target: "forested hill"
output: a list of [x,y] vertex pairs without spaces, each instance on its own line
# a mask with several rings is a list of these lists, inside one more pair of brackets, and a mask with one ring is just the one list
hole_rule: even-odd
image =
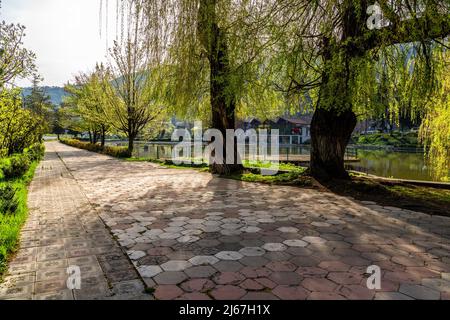
[[[63,99],[63,97],[67,95],[67,94],[62,87],[52,87],[44,86],[46,87],[41,87],[45,90],[45,94],[49,95],[51,99],[51,102],[56,105],[60,105]],[[30,95],[31,91],[32,88],[28,87],[29,88],[23,88],[22,91],[23,95],[26,96]]]

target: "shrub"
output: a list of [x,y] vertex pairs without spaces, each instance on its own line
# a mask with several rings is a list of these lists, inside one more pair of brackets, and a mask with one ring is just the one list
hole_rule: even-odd
[[17,209],[19,204],[17,199],[16,196],[16,188],[11,185],[13,184],[8,183],[0,185],[0,214],[13,214],[15,213]]
[[45,146],[41,143],[36,143],[32,145],[29,148],[25,149],[25,152],[28,156],[31,162],[32,161],[36,161],[40,160],[44,157],[45,151]]
[[74,139],[61,139],[60,142],[73,147],[90,151],[107,155],[118,158],[128,158],[131,156],[128,151],[129,150],[125,147],[106,146],[104,147],[98,144],[94,144]]
[[0,170],[2,173],[0,175],[3,179],[8,180],[16,178],[20,178],[22,176],[27,172],[30,167],[30,160],[28,154],[24,153],[25,154],[17,154],[12,156],[8,158],[5,158],[0,161]]

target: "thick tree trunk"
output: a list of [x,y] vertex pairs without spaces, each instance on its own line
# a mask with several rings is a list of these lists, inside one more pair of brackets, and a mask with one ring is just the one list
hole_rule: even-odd
[[223,163],[214,163],[210,165],[211,173],[226,175],[242,172],[243,168],[242,164],[238,164],[238,156],[236,144],[236,139],[233,139],[234,146],[233,163],[226,163],[227,156],[226,141],[226,129],[235,129],[235,120],[236,98],[231,83],[231,72],[226,34],[217,24],[216,9],[216,0],[202,0],[199,9],[200,20],[198,28],[199,35],[204,49],[208,52],[208,56],[210,67],[210,90],[212,114],[212,127],[222,132],[224,144],[223,147]]
[[317,109],[314,114],[311,126],[311,160],[310,167],[312,175],[320,180],[328,180],[333,178],[346,179],[350,176],[345,169],[344,160],[345,152],[352,133],[356,125],[356,116],[350,109],[339,114],[337,110],[331,110]]
[[334,178],[341,179],[348,179],[349,175],[345,169],[344,160],[346,149],[351,137],[357,123],[357,118],[353,111],[352,99],[350,85],[353,74],[351,68],[351,61],[353,57],[348,51],[328,46],[328,50],[324,51],[323,57],[327,66],[322,77],[318,103],[311,124],[311,161],[310,165],[311,173],[314,177],[320,180],[329,180]]

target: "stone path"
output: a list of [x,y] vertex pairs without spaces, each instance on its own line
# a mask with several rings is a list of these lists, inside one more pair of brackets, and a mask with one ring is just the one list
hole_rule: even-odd
[[[30,213],[26,224],[22,230],[20,248],[17,255],[10,264],[8,274],[0,288],[0,299],[61,299],[65,300],[78,299],[116,299],[152,298],[144,293],[144,285],[132,264],[113,238],[73,177],[58,156],[55,149],[60,146],[55,143],[49,143],[44,161],[40,164],[29,190],[29,203]],[[81,274],[81,290],[69,290],[67,284],[68,277],[67,270],[69,266],[78,266]]]
[[[71,249],[61,238],[70,238],[69,231],[84,233],[72,236],[90,239],[97,236],[109,244],[99,245],[97,241],[87,241],[91,257],[96,246],[110,249],[106,255],[99,251],[94,257],[112,288],[103,296],[109,296],[123,283],[125,288],[112,297],[142,296],[139,281],[89,204],[93,205],[139,273],[148,288],[153,288],[155,299],[450,299],[450,219],[369,203],[307,189],[256,184],[223,179],[191,170],[166,169],[149,163],[129,163],[51,142],[47,144],[49,154],[31,188],[30,201],[32,207],[39,206],[33,213],[24,231],[22,252],[9,268],[11,273],[24,272],[37,279],[38,272],[48,270],[40,266],[28,269],[45,249],[26,249],[37,245],[46,247],[45,236],[56,242],[53,253],[67,257]],[[378,265],[382,271],[381,290],[368,290],[367,285],[367,266]],[[76,181],[66,173],[60,178],[56,171],[52,176],[45,169],[51,163],[56,168],[62,166],[52,151],[56,151]],[[33,278],[35,298],[44,298],[36,288],[42,287]],[[125,270],[118,280],[109,275]],[[16,295],[30,297],[32,289]],[[29,253],[37,251],[35,258],[28,258]],[[44,231],[39,233],[33,230],[39,227]],[[80,187],[88,199],[88,203],[81,192]],[[74,290],[75,297],[82,294]]]

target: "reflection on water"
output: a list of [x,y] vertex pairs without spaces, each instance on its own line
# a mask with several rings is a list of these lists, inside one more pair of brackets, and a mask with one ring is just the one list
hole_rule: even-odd
[[397,152],[386,150],[358,150],[358,157],[361,162],[348,164],[346,168],[383,177],[393,178],[414,180],[435,181],[431,175],[425,162],[423,153]]
[[[357,156],[359,162],[347,163],[347,169],[353,170],[384,177],[393,178],[415,180],[436,181],[431,175],[425,162],[423,153],[419,152],[401,152],[386,150],[356,150],[352,149],[348,152],[350,157]],[[135,148],[134,156],[139,158],[162,159],[171,159],[172,155],[173,143],[151,143],[137,142]],[[307,146],[280,146],[280,160],[295,160],[297,155],[309,155],[311,149]],[[126,146],[127,142],[110,142],[111,145],[117,145]]]

